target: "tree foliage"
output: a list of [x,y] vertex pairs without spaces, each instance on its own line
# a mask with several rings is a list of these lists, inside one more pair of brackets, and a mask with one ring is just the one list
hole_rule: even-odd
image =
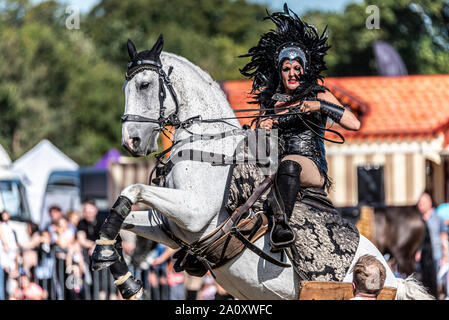
[[[165,37],[164,50],[184,56],[210,73],[215,80],[243,79],[238,71],[247,61],[238,57],[259,41],[260,35],[272,27],[269,21],[262,20],[265,15],[265,7],[242,0],[102,0],[89,12],[81,16],[80,30],[68,30],[65,25],[67,15],[64,5],[56,1],[46,1],[35,5],[27,0],[3,0],[0,4],[0,143],[15,160],[42,139],[47,138],[70,157],[82,165],[91,165],[110,148],[120,148],[121,125],[120,120],[124,103],[121,88],[128,59],[125,40],[132,39],[140,50],[151,48],[160,33]],[[328,24],[330,49],[326,58],[329,76],[373,75],[377,74],[372,47],[373,40],[384,40],[395,47],[403,59],[410,73],[449,73],[449,6],[442,0],[382,0],[377,3],[380,14],[380,29],[367,29],[365,25],[367,0],[364,4],[349,4],[342,13],[311,11],[303,15],[306,21],[316,25],[321,32]]]

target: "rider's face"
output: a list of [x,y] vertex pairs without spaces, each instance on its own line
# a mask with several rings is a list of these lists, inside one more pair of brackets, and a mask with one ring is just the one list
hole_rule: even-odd
[[287,59],[283,63],[281,69],[282,79],[285,90],[287,94],[291,94],[299,85],[299,80],[300,76],[303,72],[303,68],[299,62],[295,60],[291,61]]

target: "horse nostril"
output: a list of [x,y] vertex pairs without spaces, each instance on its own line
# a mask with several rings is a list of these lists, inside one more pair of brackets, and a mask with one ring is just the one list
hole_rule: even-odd
[[133,137],[132,139],[133,147],[135,148],[139,147],[141,140],[139,137]]

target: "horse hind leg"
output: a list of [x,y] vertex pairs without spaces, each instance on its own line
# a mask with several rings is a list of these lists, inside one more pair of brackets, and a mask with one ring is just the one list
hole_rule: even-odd
[[142,299],[143,293],[143,289],[142,282],[134,277],[130,272],[126,264],[125,260],[123,256],[121,239],[119,235],[115,247],[116,251],[119,257],[117,261],[110,266],[110,270],[112,275],[114,279],[114,284],[118,289],[124,299],[131,300],[138,300]]

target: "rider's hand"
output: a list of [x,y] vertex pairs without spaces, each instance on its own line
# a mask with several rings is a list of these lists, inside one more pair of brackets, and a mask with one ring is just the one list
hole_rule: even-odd
[[273,125],[278,123],[278,121],[271,118],[266,118],[262,120],[261,121],[259,127],[263,129],[270,130],[272,129]]
[[319,111],[321,108],[321,103],[318,101],[312,101],[306,100],[301,104],[300,108],[301,112],[303,112],[309,114],[312,112],[317,111]]

